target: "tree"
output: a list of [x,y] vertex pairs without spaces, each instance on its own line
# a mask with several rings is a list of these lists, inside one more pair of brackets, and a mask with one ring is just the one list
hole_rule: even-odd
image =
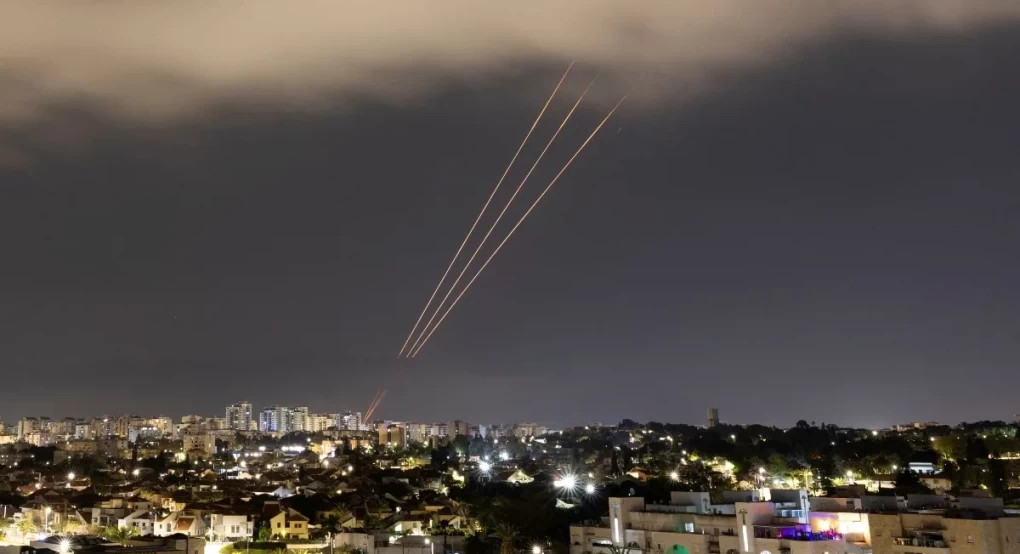
[[473,513],[470,505],[462,502],[455,507],[454,512],[457,515],[462,518],[464,526],[465,526],[470,530],[474,531],[475,528],[472,524],[472,519]]
[[329,547],[329,550],[332,554],[334,547],[334,539],[336,534],[342,532],[342,525],[343,521],[336,515],[331,514],[322,519],[319,530],[327,539]]
[[34,518],[26,518],[19,521],[16,525],[16,527],[22,536],[26,536],[34,533],[38,531],[38,526]]
[[257,533],[257,538],[258,542],[269,542],[272,538],[272,534],[271,530],[267,524],[264,522],[258,526]]
[[69,519],[64,523],[62,532],[66,535],[74,535],[83,534],[86,529],[85,524],[80,521],[76,519]]
[[516,554],[514,542],[519,535],[519,530],[515,527],[506,523],[501,522],[493,528],[493,532],[500,541],[500,550],[499,554]]
[[126,543],[132,538],[136,537],[139,533],[137,528],[132,526],[120,527],[115,527],[111,526],[104,528],[102,535],[106,538],[114,542],[118,542],[122,546],[126,546]]
[[907,469],[905,469],[896,476],[894,484],[898,492],[920,494],[931,492],[930,488],[924,484],[916,473]]

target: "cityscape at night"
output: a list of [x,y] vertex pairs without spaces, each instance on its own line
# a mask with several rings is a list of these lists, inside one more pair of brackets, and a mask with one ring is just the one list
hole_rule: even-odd
[[392,0],[386,1],[0,0],[0,554],[1020,554],[1020,255],[1020,0]]

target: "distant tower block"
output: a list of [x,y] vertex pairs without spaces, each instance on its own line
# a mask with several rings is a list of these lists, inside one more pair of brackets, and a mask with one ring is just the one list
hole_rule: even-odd
[[713,428],[719,426],[719,413],[718,408],[708,408],[708,428]]

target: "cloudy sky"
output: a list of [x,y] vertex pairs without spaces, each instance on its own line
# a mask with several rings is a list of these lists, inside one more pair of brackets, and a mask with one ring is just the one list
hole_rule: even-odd
[[[364,410],[379,387],[391,390],[378,415],[395,419],[537,420],[555,425],[630,418],[698,422],[712,405],[730,422],[790,423],[802,419],[870,426],[916,420],[1011,419],[1020,353],[1020,168],[1014,152],[1019,130],[1020,4],[995,1],[586,2],[486,4],[448,0],[355,9],[339,3],[244,3],[33,2],[0,6],[0,418],[118,413],[215,414],[231,401],[307,405],[314,411]],[[507,215],[510,226],[625,90],[634,92],[504,248],[415,360],[397,360],[397,352],[454,251],[569,62],[577,61],[496,201],[505,200],[584,87],[600,76]]]

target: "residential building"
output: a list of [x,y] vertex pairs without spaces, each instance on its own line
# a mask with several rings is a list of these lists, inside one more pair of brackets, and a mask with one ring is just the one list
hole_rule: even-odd
[[250,517],[243,513],[223,510],[212,512],[209,517],[209,530],[212,534],[214,540],[223,541],[238,541],[252,536],[252,522]]
[[258,429],[263,432],[275,432],[280,431],[280,413],[281,408],[276,406],[271,406],[263,409],[259,414]]
[[289,425],[286,432],[312,432],[312,425],[308,407],[293,407],[289,413]]
[[202,518],[196,515],[191,515],[183,511],[176,511],[171,513],[156,523],[155,531],[155,535],[160,536],[167,536],[179,533],[192,537],[199,537],[205,535],[207,527]]
[[339,429],[355,431],[362,430],[363,424],[361,412],[347,411],[341,414],[336,426]]
[[513,435],[518,438],[524,438],[534,436],[538,436],[546,433],[546,427],[532,423],[518,423],[513,425]]
[[131,513],[125,517],[118,520],[117,525],[118,528],[131,528],[136,529],[139,536],[146,536],[154,534],[155,519],[151,510],[138,510]]
[[570,530],[571,554],[593,553],[606,554],[616,549],[653,554],[839,554],[846,552],[846,542],[837,530],[827,529],[810,513],[807,491],[768,491],[771,501],[759,501],[758,491],[724,493],[722,504],[713,504],[707,492],[672,492],[670,505],[646,504],[643,498],[609,498],[609,516],[600,527],[572,526]]
[[454,420],[447,423],[446,436],[450,439],[456,438],[458,436],[468,436],[469,430],[469,426],[466,422],[459,420]]
[[198,433],[186,433],[182,436],[183,444],[182,450],[186,454],[195,454],[203,456],[212,456],[216,454],[215,439],[211,433],[204,432]]
[[402,448],[407,444],[407,427],[403,424],[384,424],[379,426],[378,432],[379,434],[379,447]]
[[416,423],[409,423],[407,426],[407,439],[409,443],[422,444],[427,443],[431,436],[432,428],[432,424]]
[[250,430],[254,430],[252,426],[252,406],[250,402],[246,401],[242,401],[226,407],[225,417],[227,429],[246,431]]
[[842,534],[847,542],[848,552],[868,552],[875,554],[1020,554],[1020,517],[1007,516],[1002,498],[960,496],[955,502],[942,495],[911,495],[904,496],[877,496],[867,495],[851,498],[812,498],[811,519],[815,530],[832,529]]
[[719,412],[718,408],[708,408],[707,427],[711,429],[719,426],[720,422],[719,417]]
[[263,519],[269,522],[269,526],[273,536],[283,539],[307,539],[309,535],[309,519],[292,508],[284,508],[276,501],[266,501],[263,508]]
[[335,425],[335,418],[336,414],[313,414],[309,416],[310,422],[310,432],[321,432],[327,430]]
[[28,435],[34,433],[43,433],[48,431],[50,419],[47,417],[23,417],[17,424],[17,433],[18,438],[23,440]]

